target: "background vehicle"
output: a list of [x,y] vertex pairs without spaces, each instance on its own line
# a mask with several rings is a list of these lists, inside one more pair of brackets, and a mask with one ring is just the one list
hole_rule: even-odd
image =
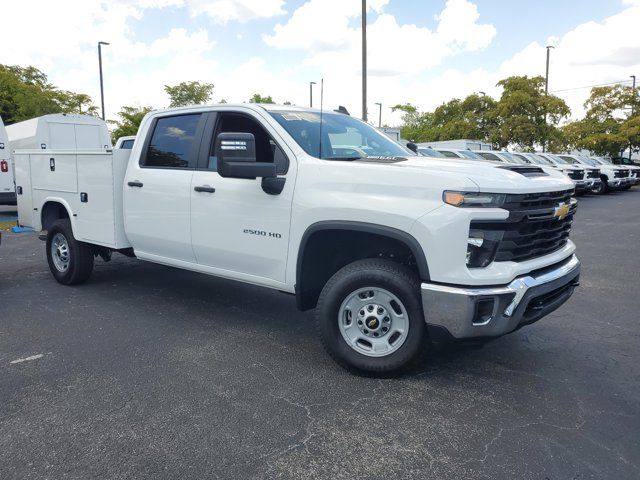
[[600,182],[600,173],[598,169],[592,168],[585,168],[581,166],[573,165],[561,159],[555,158],[551,155],[522,152],[512,154],[516,157],[528,160],[534,164],[539,164],[544,165],[548,168],[554,168],[560,171],[569,177],[573,182],[575,186],[577,194],[593,191]]
[[[29,149],[16,152],[20,222],[46,232],[46,253],[51,273],[61,284],[77,284],[89,279],[96,255],[108,261],[114,251],[162,264],[259,285],[295,295],[300,310],[315,309],[320,338],[330,355],[343,366],[370,372],[392,372],[408,364],[425,350],[425,341],[482,340],[502,335],[538,320],[564,303],[572,294],[581,270],[569,234],[576,206],[572,184],[557,171],[550,175],[531,167],[413,157],[405,149],[368,124],[343,114],[319,111],[288,106],[237,104],[154,111],[143,119],[133,150],[84,149],[74,152],[32,148],[42,142],[37,134],[31,137]],[[100,136],[109,134],[102,124]]]
[[[611,163],[616,164],[614,165],[631,166],[635,166],[640,168],[640,160],[636,159],[630,159],[627,157],[622,157],[618,156],[620,157],[615,157],[611,159]],[[603,158],[601,157],[596,157],[599,158]]]
[[459,139],[454,140],[450,140],[421,143],[420,146],[429,146],[435,149],[443,149],[466,150],[492,150],[491,144],[485,143],[479,140]]
[[16,205],[16,199],[13,166],[7,134],[3,122],[0,117],[0,205]]
[[430,147],[420,147],[419,145],[417,155],[422,156],[436,158],[445,158],[445,155]]
[[630,173],[628,169],[604,163],[600,163],[588,158],[577,155],[557,155],[559,158],[575,165],[597,167],[600,169],[601,183],[599,187],[593,190],[595,194],[603,194],[613,190],[621,190],[627,185],[631,184],[633,181],[630,177]]
[[640,167],[632,163],[625,163],[617,164],[613,161],[603,157],[593,156],[592,157],[588,157],[591,161],[595,162],[599,165],[617,165],[623,168],[629,169],[630,177],[628,184],[621,188],[624,190],[629,190],[632,186],[640,184]]
[[435,149],[444,156],[448,158],[455,158],[475,160],[483,160],[483,158],[474,153],[469,150],[447,149]]
[[115,144],[114,147],[116,149],[126,149],[131,150],[133,147],[136,136],[126,136],[125,137],[121,137],[117,139]]

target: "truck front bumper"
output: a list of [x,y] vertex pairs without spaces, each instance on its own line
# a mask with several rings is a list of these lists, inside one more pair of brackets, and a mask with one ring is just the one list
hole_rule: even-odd
[[481,288],[473,287],[468,288],[426,283],[422,284],[422,302],[425,319],[432,337],[455,339],[490,338],[501,336],[540,319],[558,308],[569,299],[578,283],[580,272],[580,261],[573,255],[560,263],[518,278],[505,286]]

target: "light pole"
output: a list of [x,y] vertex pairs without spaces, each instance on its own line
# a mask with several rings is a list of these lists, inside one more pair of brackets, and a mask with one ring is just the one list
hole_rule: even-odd
[[104,92],[103,74],[102,63],[102,52],[101,50],[103,45],[110,45],[106,42],[100,41],[98,42],[99,64],[100,86],[101,99],[102,119],[105,120],[105,113]]
[[310,108],[313,108],[313,85],[316,85],[316,83],[315,81],[311,81],[310,84]]
[[545,94],[548,94],[549,72],[550,56],[550,50],[555,48],[554,46],[548,45],[550,46],[546,46],[546,66],[545,87]]
[[362,0],[362,120],[367,122],[367,4],[366,0]]
[[[631,115],[633,118],[636,98],[636,75],[631,75],[630,78],[632,78],[633,83],[632,84],[632,98],[631,111]],[[630,142],[629,151],[629,160],[631,163],[632,155],[632,147]]]
[[[548,95],[549,74],[550,56],[550,50],[556,47],[549,45],[546,48],[546,64],[545,87],[545,96]],[[546,152],[546,147],[547,143],[546,138],[543,144],[543,152]],[[544,121],[546,127],[547,124],[547,118],[546,107],[545,112]]]
[[382,110],[382,103],[375,102],[377,103],[375,103],[378,107],[379,105],[379,128],[381,128]]

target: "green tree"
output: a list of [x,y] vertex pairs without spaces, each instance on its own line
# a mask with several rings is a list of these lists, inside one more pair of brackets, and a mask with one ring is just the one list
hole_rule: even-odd
[[257,93],[256,93],[250,98],[249,103],[264,104],[273,104],[275,103],[271,96],[263,96]]
[[562,99],[553,95],[546,95],[544,90],[545,82],[543,77],[514,76],[502,80],[497,84],[503,88],[502,96],[497,103],[495,110],[495,124],[490,133],[490,141],[502,149],[510,145],[516,145],[520,149],[533,151],[537,145],[544,145],[558,136],[558,126],[561,120],[570,115],[570,109]]
[[640,147],[640,106],[638,102],[638,97],[631,88],[620,85],[593,88],[589,97],[585,103],[586,114],[584,119],[567,124],[562,129],[567,141],[568,149],[585,149],[600,155],[616,156],[628,147],[637,151]]
[[97,110],[89,96],[59,89],[49,83],[46,74],[33,67],[25,67],[0,65],[0,114],[6,124],[10,124],[50,113],[69,113],[96,114]]
[[153,108],[149,106],[140,107],[128,106],[123,106],[118,114],[121,120],[117,121],[110,120],[109,123],[114,125],[111,135],[114,143],[119,138],[125,136],[133,136],[137,134],[140,124],[146,114],[153,110]]
[[182,82],[174,86],[165,85],[164,88],[170,99],[170,108],[194,105],[198,105],[205,104],[210,101],[214,88],[213,84],[198,82],[200,81],[190,81],[188,82]]
[[403,112],[402,118],[403,124],[401,128],[401,137],[416,142],[423,142],[433,140],[433,113],[429,112],[420,112],[415,106],[410,103],[398,104],[391,108],[393,112]]

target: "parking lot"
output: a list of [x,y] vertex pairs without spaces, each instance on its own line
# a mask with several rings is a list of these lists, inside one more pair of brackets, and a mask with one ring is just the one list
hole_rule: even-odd
[[573,234],[583,266],[581,286],[566,306],[534,325],[478,349],[453,349],[429,355],[423,366],[399,378],[377,379],[358,377],[341,370],[323,351],[313,325],[313,314],[297,312],[293,297],[246,285],[119,257],[107,264],[99,261],[90,283],[74,288],[57,285],[48,271],[43,245],[34,234],[3,234],[0,250],[0,479],[53,478],[428,478],[635,479],[640,477],[640,289],[637,282],[640,265],[640,190],[622,193],[581,199]]

